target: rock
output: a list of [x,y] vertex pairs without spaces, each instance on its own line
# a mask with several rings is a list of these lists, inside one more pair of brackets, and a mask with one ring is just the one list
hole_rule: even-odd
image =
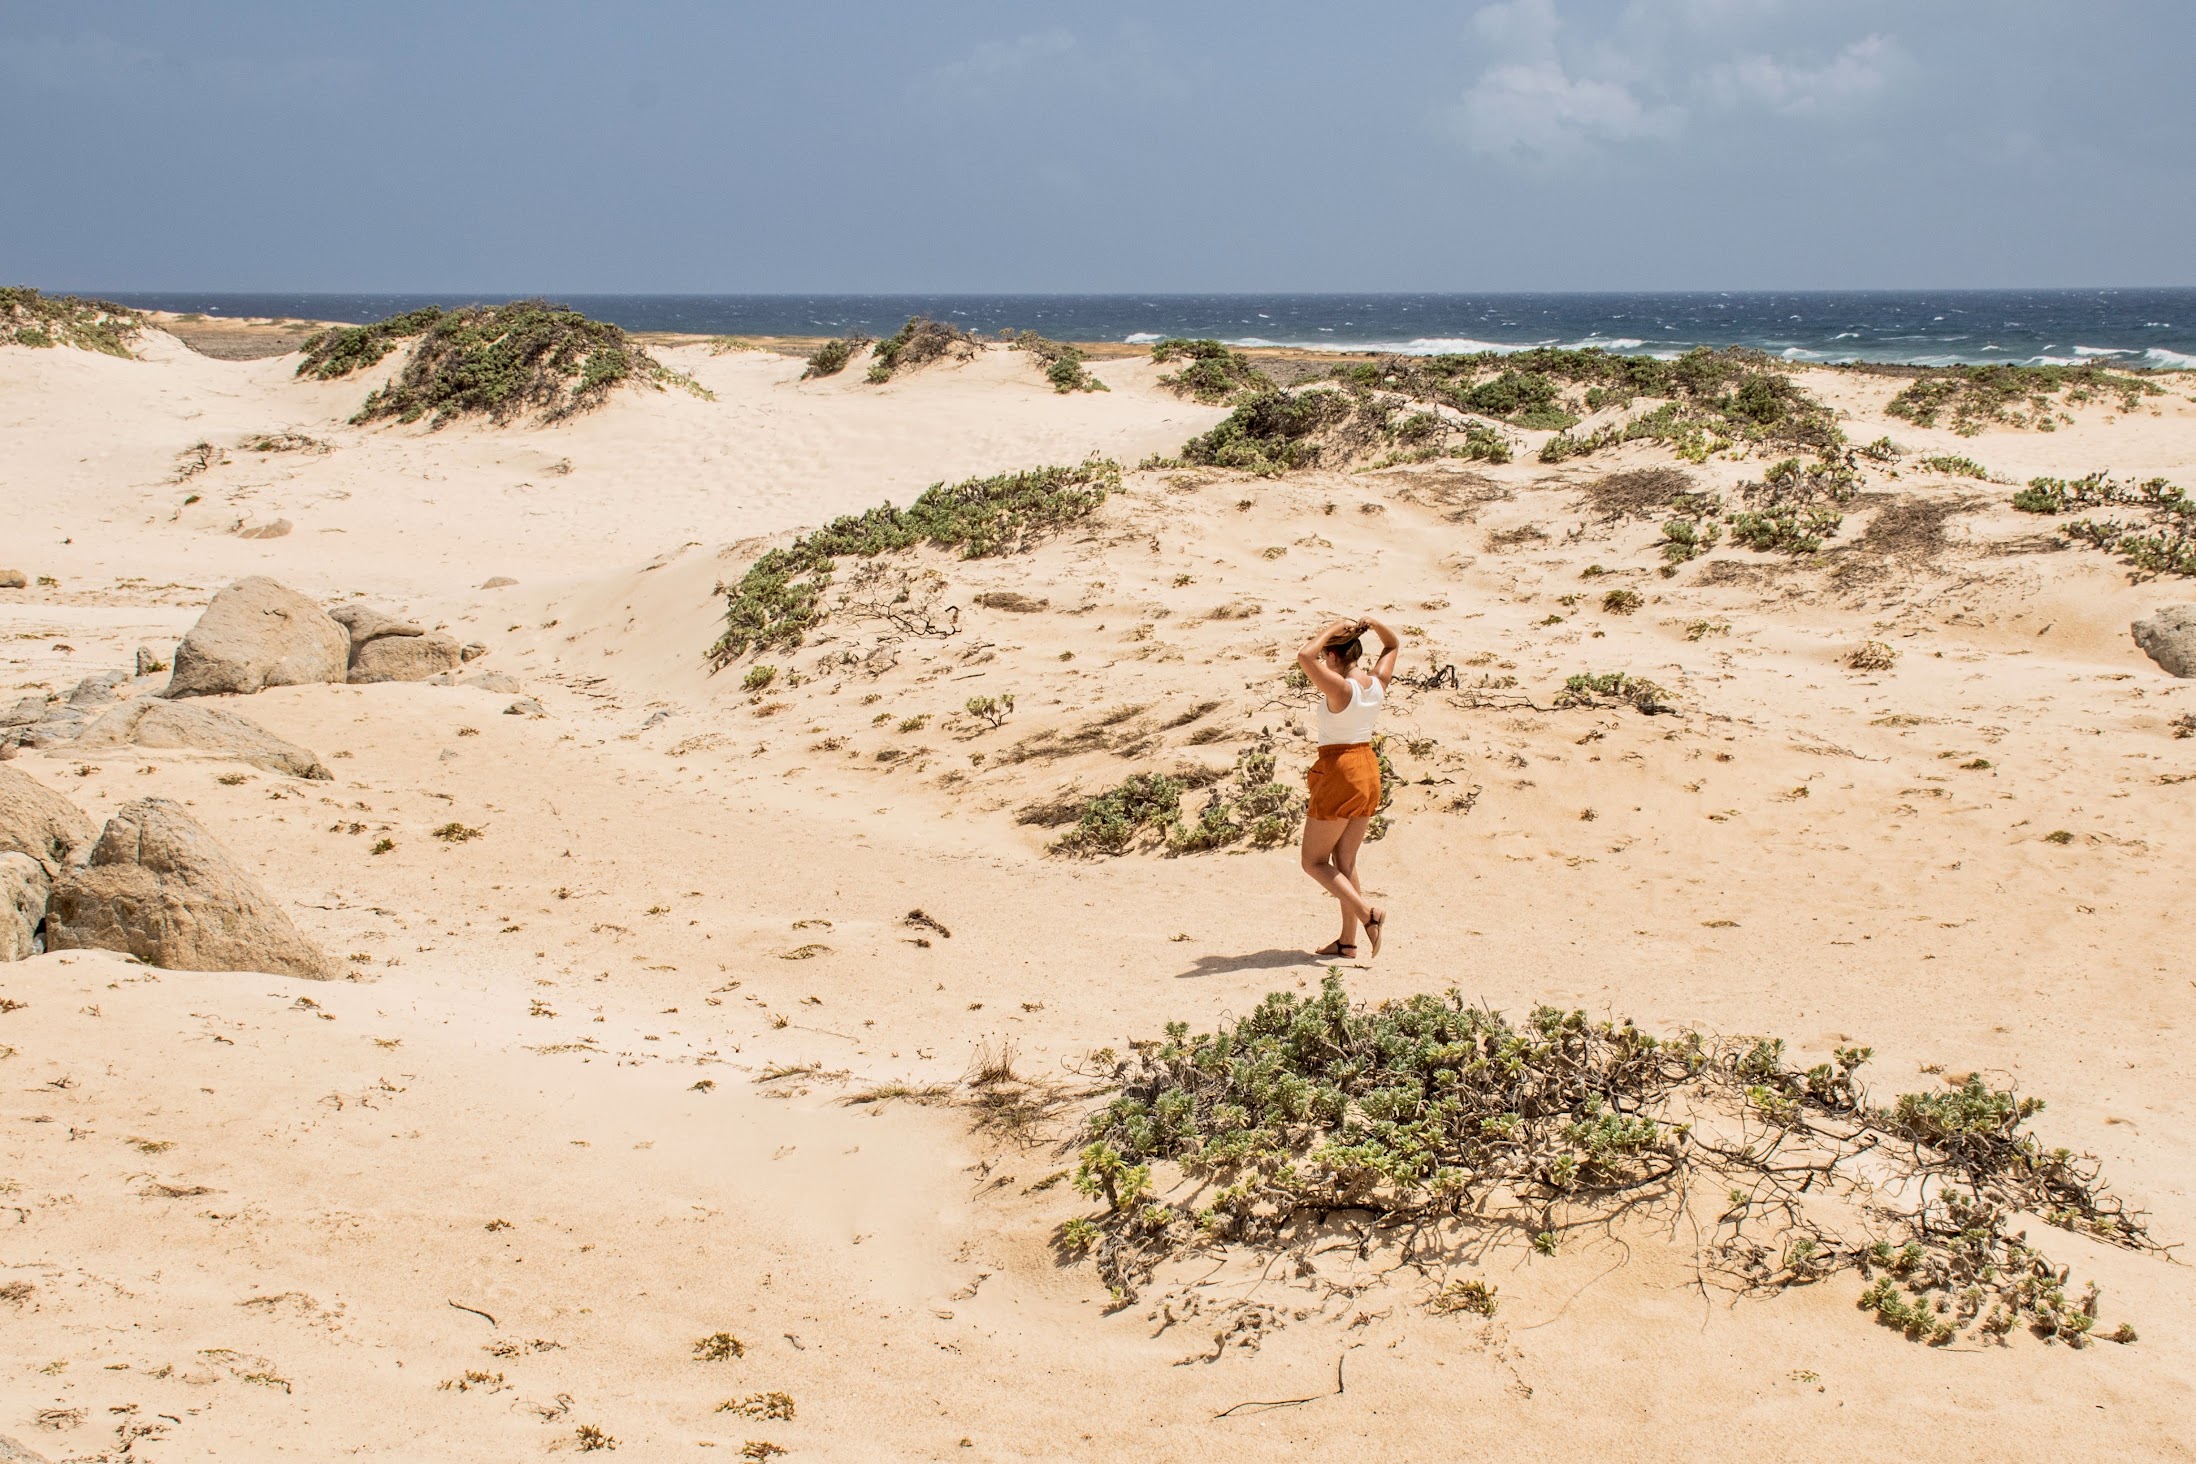
[[453,638],[406,621],[367,605],[344,605],[329,613],[350,632],[348,679],[352,684],[425,680],[459,666],[462,652]]
[[2131,632],[2136,643],[2159,667],[2175,677],[2196,678],[2196,603],[2161,608],[2151,618],[2132,623]]
[[[0,722],[0,756],[12,756],[15,749],[22,747],[39,748],[62,745],[72,741],[88,726],[89,716],[84,708],[64,703],[42,703],[38,709],[41,715],[34,723],[10,725]],[[23,711],[23,704],[18,704],[16,711]]]
[[476,668],[472,670],[447,672],[432,678],[431,684],[476,689],[499,694],[519,694],[523,689],[522,684],[510,674],[496,670]]
[[19,699],[9,711],[0,714],[0,729],[31,725],[43,719],[47,713],[49,704],[43,695],[31,695]]
[[118,687],[130,679],[130,672],[115,670],[84,678],[72,690],[67,698],[69,706],[80,708],[104,706],[115,699]]
[[460,661],[468,663],[479,658],[487,653],[488,648],[485,644],[476,642],[461,644],[460,651]]
[[76,741],[79,749],[111,748],[129,745],[202,751],[274,772],[307,779],[328,780],[331,774],[309,750],[289,743],[247,719],[220,708],[145,698],[112,709],[86,728]]
[[[489,590],[512,586],[518,583],[515,579],[501,576],[496,576],[484,581],[480,588],[484,590]],[[19,575],[16,581],[18,588],[22,582]]]
[[344,629],[303,596],[269,578],[252,575],[219,592],[177,648],[166,696],[179,697],[228,693],[252,693],[275,686],[344,682],[347,672],[349,645]]
[[337,974],[327,957],[224,849],[176,802],[150,797],[124,806],[109,820],[85,867],[72,869],[55,883],[47,905],[46,938],[48,950],[102,949],[126,952],[159,967],[179,970],[271,972],[324,980]]
[[40,862],[25,854],[9,851],[0,853],[0,961],[17,961],[29,958],[42,950],[41,931],[52,882]]
[[401,619],[383,610],[362,604],[346,604],[329,611],[329,617],[346,628],[353,650],[373,640],[388,636],[414,637],[426,634],[425,627]]
[[0,589],[18,589],[27,587],[28,581],[23,571],[11,569],[0,569]]
[[146,677],[167,669],[167,663],[159,658],[150,647],[140,646],[137,650],[135,660],[135,672],[138,677]]
[[434,632],[413,636],[384,636],[353,650],[348,680],[354,684],[400,681],[423,681],[460,665],[460,647],[451,637]]
[[47,1464],[45,1457],[7,1436],[0,1436],[0,1464]]
[[248,528],[240,528],[237,532],[239,538],[250,540],[268,540],[286,536],[292,532],[294,525],[287,519],[278,518],[269,523]]
[[505,708],[505,715],[540,717],[546,715],[545,710],[537,700],[530,697],[521,697]]
[[92,845],[95,835],[94,825],[72,802],[17,770],[0,768],[0,850],[24,854],[40,863],[49,876],[57,875]]

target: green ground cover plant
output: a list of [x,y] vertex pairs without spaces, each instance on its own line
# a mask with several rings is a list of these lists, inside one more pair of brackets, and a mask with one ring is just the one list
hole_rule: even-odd
[[1111,460],[1094,458],[1072,467],[1051,467],[930,486],[906,509],[888,503],[861,514],[841,517],[756,560],[737,583],[718,586],[726,601],[725,629],[707,654],[711,670],[719,670],[751,650],[798,648],[810,628],[828,612],[824,600],[840,558],[870,559],[927,544],[975,559],[1020,551],[1095,511],[1119,484],[1120,468]]
[[627,383],[658,389],[670,383],[707,396],[693,380],[660,364],[620,327],[541,300],[447,310],[431,307],[364,326],[331,328],[307,339],[297,375],[332,380],[378,363],[404,339],[418,339],[411,356],[397,376],[370,393],[351,421],[356,425],[385,420],[409,423],[427,417],[436,429],[467,415],[483,415],[499,426],[531,412],[547,423],[599,406],[614,388]]
[[1947,416],[1954,431],[1964,436],[1976,435],[1989,425],[2032,426],[2052,431],[2057,404],[2053,399],[2063,393],[2065,403],[2079,405],[2100,397],[2114,399],[2122,412],[2133,412],[2144,397],[2163,394],[2162,389],[2142,377],[2093,366],[2026,366],[2003,364],[1938,368],[1925,372],[1891,399],[1886,410],[1920,427],[1934,427]]
[[1859,474],[1841,462],[1826,460],[1804,465],[1798,458],[1787,458],[1770,467],[1759,482],[1742,486],[1741,493],[1744,509],[1728,517],[1732,541],[1760,551],[1798,555],[1815,553],[1843,528],[1842,508],[1859,493]]
[[71,347],[132,359],[131,343],[146,323],[142,313],[107,301],[72,296],[49,296],[30,286],[0,287],[0,345],[13,344],[34,348]]
[[[1271,739],[1264,737],[1238,753],[1234,768],[1219,775],[1140,773],[1085,801],[1073,827],[1052,845],[1052,852],[1090,856],[1126,854],[1140,848],[1156,848],[1172,854],[1198,853],[1245,843],[1262,848],[1286,843],[1296,837],[1308,799],[1302,791],[1276,779],[1277,755]],[[1183,796],[1201,789],[1208,793],[1207,802],[1193,817],[1184,813]]]
[[1667,692],[1655,682],[1620,672],[1578,673],[1567,678],[1563,689],[1553,701],[1558,708],[1628,705],[1645,715],[1673,712],[1675,708],[1669,701]]
[[2127,508],[2139,511],[2136,518],[2083,518],[2059,525],[2058,532],[2069,540],[2117,555],[2141,573],[2196,576],[2196,500],[2162,477],[2135,483],[2117,482],[2101,472],[2076,480],[2038,477],[2012,498],[2013,507],[2024,512],[2058,515],[2082,509]]
[[1254,365],[1249,358],[1215,340],[1172,338],[1155,343],[1150,350],[1153,363],[1165,364],[1180,360],[1183,364],[1176,371],[1160,378],[1160,383],[1178,394],[1206,404],[1220,404],[1245,393],[1260,394],[1274,391],[1275,383]]
[[974,335],[963,329],[922,316],[913,316],[895,334],[876,343],[866,380],[872,384],[883,384],[902,372],[915,370],[947,357],[962,361],[972,360],[982,348]]
[[[1771,1294],[1852,1271],[1869,1282],[1859,1306],[1905,1335],[1939,1345],[1966,1335],[2002,1340],[2018,1328],[2079,1348],[2095,1335],[2098,1293],[2070,1294],[2070,1281],[2018,1229],[2025,1214],[2127,1251],[2162,1252],[2144,1222],[2103,1184],[2095,1160],[2045,1145],[2026,1126],[2043,1104],[1970,1077],[1961,1086],[1875,1102],[1858,1076],[1870,1049],[1846,1045],[1804,1070],[1787,1062],[1782,1040],[1681,1033],[1665,1040],[1622,1022],[1541,1006],[1518,1023],[1450,992],[1356,1004],[1332,971],[1316,995],[1274,992],[1245,1018],[1193,1036],[1186,1022],[1091,1061],[1104,1103],[1087,1116],[1073,1184],[1100,1209],[1068,1220],[1054,1237],[1065,1255],[1088,1258],[1119,1302],[1133,1299],[1161,1265],[1181,1257],[1314,1253],[1331,1236],[1364,1257],[1376,1246],[1437,1281],[1459,1259],[1526,1235],[1539,1255],[1558,1254],[1566,1235],[1638,1223],[1662,1235],[1697,1233],[1700,1277],[1742,1294]],[[1493,1311],[1491,1289],[1469,1296],[1445,1284],[1435,1292],[1470,1310]]]
[[1988,469],[1964,456],[1952,455],[1925,456],[1919,460],[1919,466],[1929,471],[1948,476],[1964,477],[1979,480],[1988,480]]
[[1087,369],[1085,354],[1073,344],[1055,341],[1031,331],[1008,332],[1011,349],[1028,353],[1037,360],[1044,375],[1058,393],[1108,391],[1107,386]]

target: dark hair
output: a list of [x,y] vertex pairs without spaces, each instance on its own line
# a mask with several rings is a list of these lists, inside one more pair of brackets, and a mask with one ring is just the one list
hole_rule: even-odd
[[1322,652],[1335,654],[1346,669],[1354,665],[1360,658],[1363,652],[1361,635],[1352,635],[1344,640],[1331,641],[1322,646]]

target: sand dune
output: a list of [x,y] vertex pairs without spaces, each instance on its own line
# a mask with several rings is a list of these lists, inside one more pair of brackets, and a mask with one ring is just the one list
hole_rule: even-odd
[[[2131,1347],[1915,1346],[1858,1313],[1856,1276],[1743,1302],[1696,1284],[1690,1232],[1583,1234],[1553,1258],[1504,1242],[1476,1261],[1504,1301],[1495,1318],[1430,1314],[1431,1276],[1342,1257],[1316,1267],[1197,1261],[1122,1310],[1050,1238],[1088,1205],[1064,1183],[1066,1124],[1019,1143],[942,1104],[843,1101],[887,1085],[957,1084],[982,1044],[1067,1084],[1084,1055],[1315,986],[1332,916],[1286,850],[1084,860],[1049,854],[1059,811],[1139,770],[1221,770],[1264,734],[1293,780],[1311,749],[1286,657],[1323,615],[1371,610],[1406,628],[1409,673],[1454,667],[1457,685],[1400,688],[1386,727],[1403,789],[1367,873],[1396,916],[1389,950],[1346,980],[1370,1000],[1454,987],[1492,1007],[1575,1006],[1657,1028],[1781,1034],[1806,1059],[1861,1040],[1886,1094],[1976,1070],[2047,1100],[2039,1132],[2097,1156],[2166,1242],[2196,1234],[2196,1095],[2182,1051],[2195,997],[2182,926],[2196,806],[2196,741],[2173,735],[2196,696],[2133,646],[2128,621],[2196,593],[2047,540],[2007,487],[2037,474],[2196,477],[2191,379],[2129,416],[2094,403],[2056,432],[1920,430],[1883,415],[1895,379],[1808,372],[1855,442],[1890,434],[1909,456],[1870,480],[1829,551],[1799,563],[1726,545],[1671,579],[1655,573],[1659,517],[1611,518],[1593,496],[1609,472],[1671,461],[1644,445],[1581,460],[1290,475],[1135,469],[1096,516],[1020,556],[901,556],[957,614],[942,637],[839,614],[757,690],[705,667],[726,581],[798,529],[951,479],[1105,454],[1132,466],[1225,415],[1175,399],[1143,361],[1095,362],[1109,393],[1060,397],[1005,351],[872,388],[763,351],[668,353],[714,395],[628,394],[560,428],[353,428],[368,382],[298,383],[293,358],[215,362],[154,333],[138,362],[67,351],[0,350],[1,562],[35,578],[0,595],[1,703],[168,649],[222,584],[267,573],[325,602],[361,595],[488,649],[547,715],[505,715],[512,694],[415,684],[285,687],[250,698],[251,720],[320,756],[335,781],[310,783],[158,748],[32,751],[10,761],[93,816],[153,792],[185,802],[356,980],[171,972],[80,951],[0,967],[0,1256],[0,1430],[49,1458],[508,1458],[580,1450],[583,1424],[632,1457],[735,1457],[752,1440],[816,1458],[1244,1458],[1373,1449],[1397,1458],[1774,1458],[1929,1451],[1960,1459],[2189,1458],[2196,1289],[2185,1266],[2033,1226],[2141,1335]],[[1556,707],[1566,676],[1608,670],[1653,679],[1676,710]],[[1944,478],[1911,465],[1933,453],[1973,457],[2001,481]],[[1763,464],[1717,460],[1683,470],[1726,492]],[[718,1409],[775,1391],[795,1401],[790,1421]],[[1844,658],[1869,639],[1899,652],[1889,669],[1856,673]],[[965,701],[1010,691],[1012,718],[982,726]],[[722,1330],[745,1354],[697,1361],[695,1344]],[[281,431],[319,444],[256,452],[246,440]]]

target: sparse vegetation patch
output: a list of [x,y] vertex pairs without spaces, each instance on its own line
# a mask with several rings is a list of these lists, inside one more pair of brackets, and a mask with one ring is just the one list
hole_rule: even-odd
[[1935,427],[1945,416],[1958,434],[1972,437],[1992,424],[2054,431],[2061,392],[2065,404],[2080,405],[2102,396],[2115,402],[2122,412],[2133,412],[2145,396],[2164,394],[2161,388],[2143,378],[2091,366],[2024,366],[2006,364],[1941,368],[1926,372],[1892,398],[1885,410],[1920,427]]
[[2138,518],[2080,519],[2058,526],[2063,537],[2117,555],[2142,573],[2196,576],[2196,502],[2166,479],[2156,478],[2134,484],[2116,482],[2100,472],[2078,480],[2039,477],[2013,497],[2013,507],[2025,512],[2056,515],[2087,508],[2124,507],[2139,510]]
[[531,411],[552,422],[599,405],[621,383],[660,388],[668,382],[702,394],[697,383],[659,363],[620,328],[542,301],[515,301],[499,306],[472,306],[452,311],[432,307],[365,326],[333,328],[307,339],[298,375],[330,380],[378,363],[404,338],[418,337],[412,356],[393,380],[370,393],[352,423],[392,420],[409,423],[429,416],[436,428],[465,415],[482,415],[501,425]]
[[73,296],[48,296],[33,287],[0,287],[0,345],[13,344],[35,348],[72,347],[129,359],[135,358],[129,346],[146,323],[142,313],[110,302]]
[[832,376],[842,371],[856,352],[871,343],[871,338],[860,334],[828,341],[816,349],[807,359],[802,376],[803,380]]
[[1181,368],[1160,378],[1160,383],[1178,394],[1206,404],[1220,404],[1240,395],[1273,392],[1275,383],[1253,365],[1249,358],[1215,340],[1175,338],[1161,341],[1151,347],[1151,359],[1159,365],[1181,360]]
[[[1316,996],[1273,993],[1242,1021],[1192,1036],[1185,1022],[1107,1062],[1114,1096],[1088,1118],[1074,1185],[1104,1208],[1065,1222],[1056,1237],[1063,1252],[1088,1257],[1117,1299],[1130,1300],[1166,1260],[1233,1249],[1297,1254],[1346,1214],[1359,1251],[1391,1246],[1408,1266],[1434,1274],[1508,1234],[1529,1235],[1536,1253],[1555,1255],[1567,1233],[1651,1219],[1657,1233],[1697,1230],[1703,1274],[1740,1293],[1770,1294],[1854,1270],[1870,1283],[1859,1304],[1887,1325],[1934,1344],[1970,1334],[2001,1341],[2017,1328],[2079,1348],[2092,1336],[2099,1308],[2094,1286],[2080,1295],[2019,1228],[2025,1214],[2131,1251],[2159,1252],[2142,1219],[2108,1191],[2093,1160],[2044,1146],[2025,1126],[2042,1104],[1969,1078],[1959,1087],[1873,1103],[1858,1075],[1870,1050],[1847,1045],[1805,1070],[1787,1064],[1781,1040],[1649,1035],[1632,1025],[1544,1007],[1517,1024],[1452,992],[1356,1005],[1331,973]],[[1493,1290],[1442,1287],[1440,1308],[1493,1312]]]
[[876,343],[872,361],[866,380],[872,384],[882,384],[901,372],[914,370],[948,357],[964,362],[975,358],[982,347],[971,333],[960,328],[917,315],[909,319],[897,333]]
[[1037,360],[1046,378],[1058,393],[1107,391],[1105,384],[1087,370],[1085,354],[1074,345],[1052,340],[1032,332],[1024,331],[1009,335],[1011,349],[1028,353]]
[[725,630],[708,654],[712,669],[720,669],[748,651],[799,647],[809,629],[829,611],[823,600],[841,557],[871,558],[923,544],[957,551],[965,558],[988,557],[1020,550],[1095,511],[1120,481],[1118,464],[1095,458],[1073,467],[1053,467],[929,487],[906,510],[887,503],[860,515],[845,516],[760,557],[735,585],[719,586],[726,599]]

